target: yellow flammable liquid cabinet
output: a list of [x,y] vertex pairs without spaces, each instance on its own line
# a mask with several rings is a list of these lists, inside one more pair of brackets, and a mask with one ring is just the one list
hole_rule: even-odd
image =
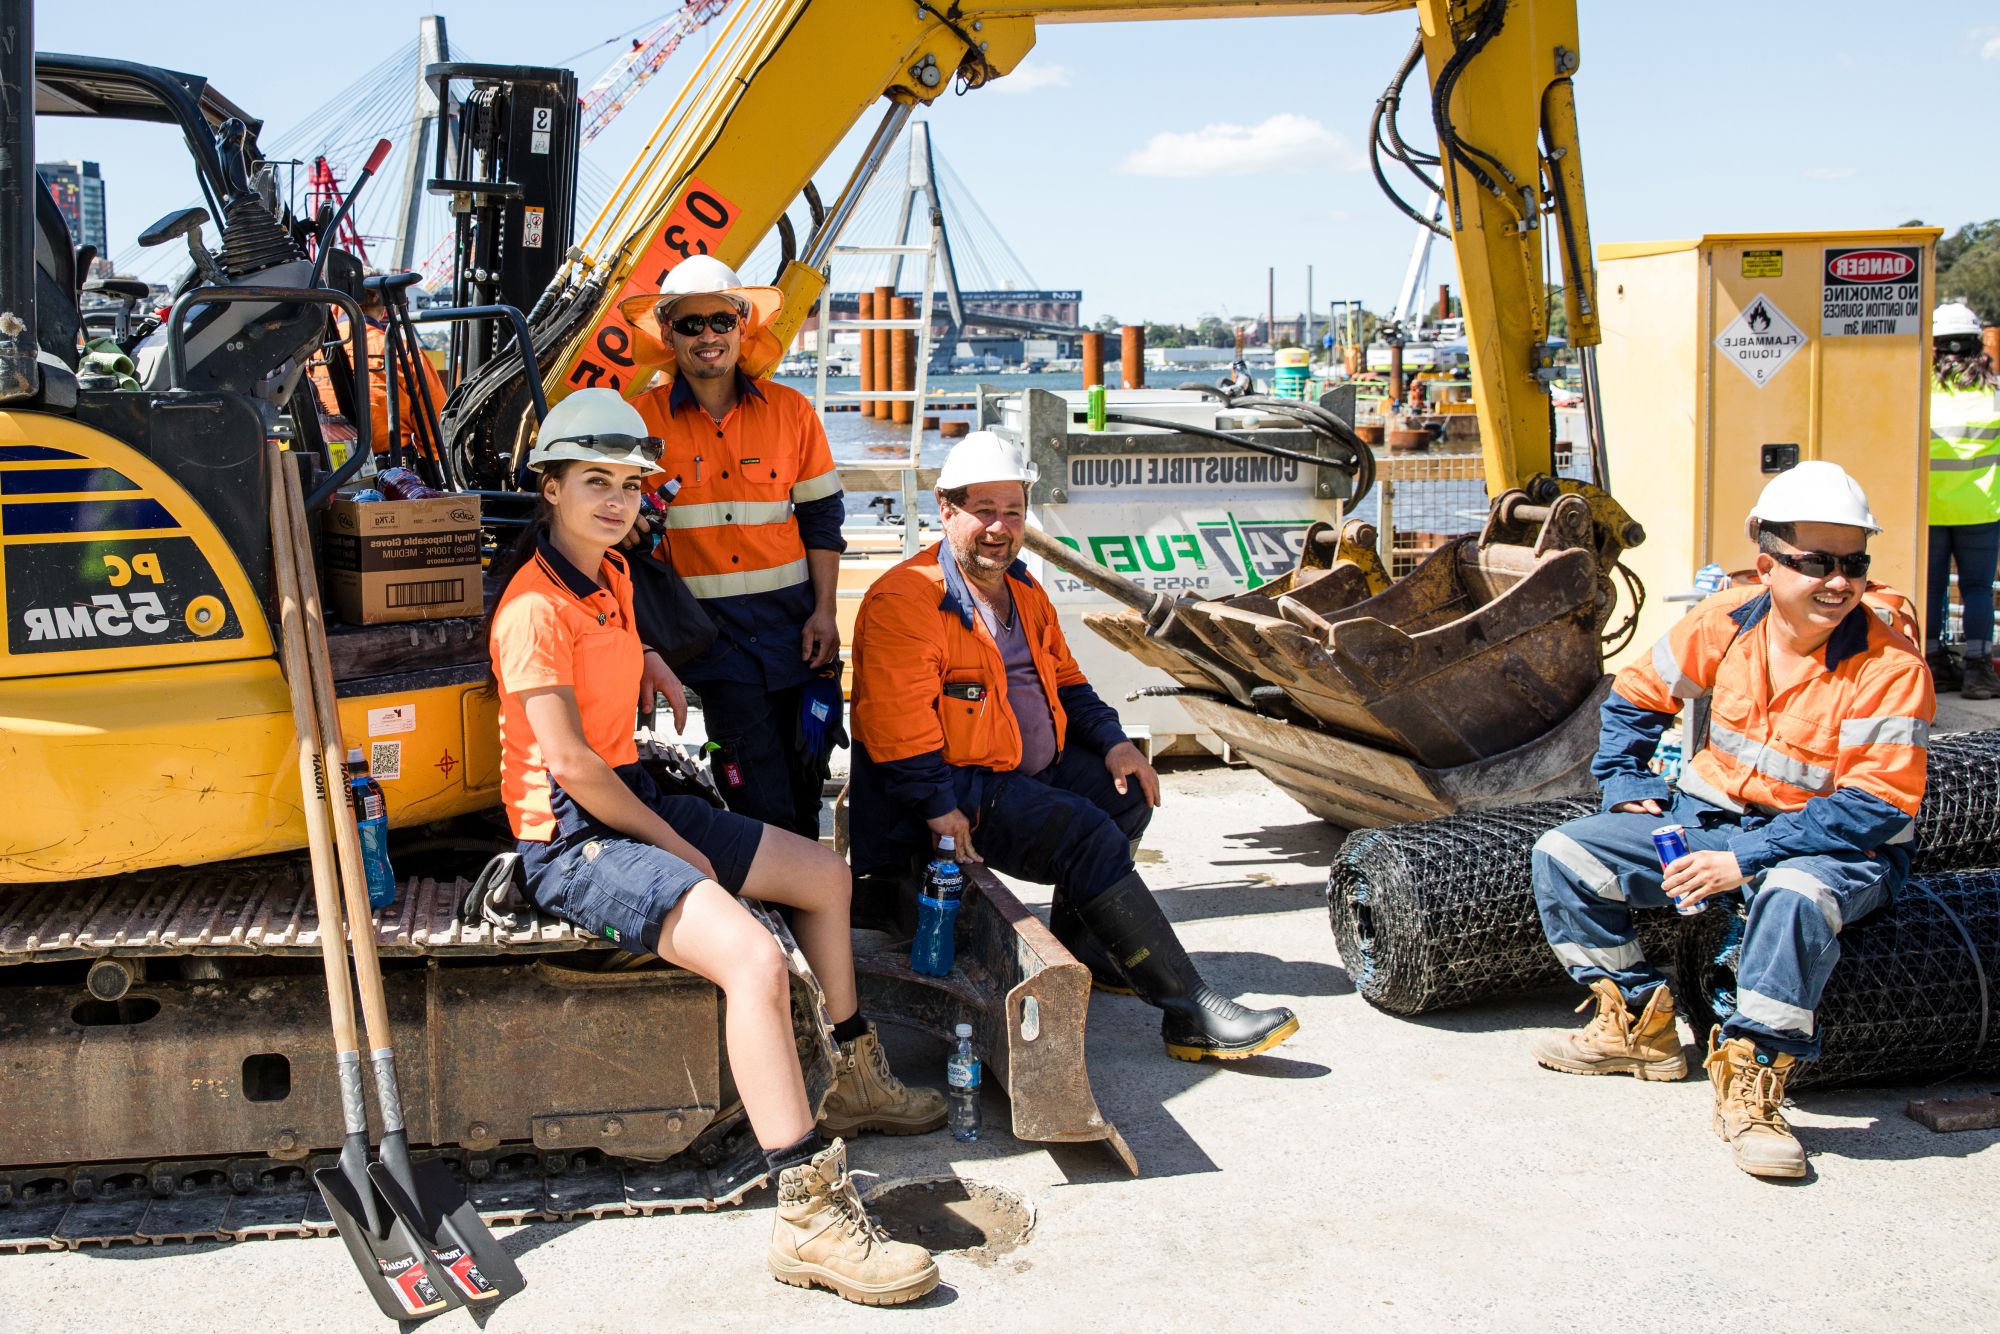
[[1921,607],[1925,558],[1931,313],[1937,228],[1901,228],[1876,231],[1709,235],[1698,240],[1608,245],[1598,251],[1603,341],[1598,353],[1610,490],[1646,529],[1646,542],[1625,556],[1648,594],[1637,637],[1610,665],[1615,668],[1646,652],[1690,604],[1669,598],[1690,591],[1698,568],[1714,562],[1733,572],[1752,570],[1756,553],[1743,521],[1769,477],[1802,460],[1836,461],[1859,481],[1884,532],[1871,541],[1871,580],[1892,585]]

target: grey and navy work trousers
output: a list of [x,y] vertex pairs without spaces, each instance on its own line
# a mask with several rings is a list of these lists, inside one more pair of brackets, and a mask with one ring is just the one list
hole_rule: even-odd
[[707,735],[717,746],[710,769],[728,810],[817,841],[819,835],[825,767],[821,756],[806,754],[799,735],[803,685],[770,690],[763,686],[726,681],[705,681],[692,685],[699,696]]
[[[1678,792],[1668,814],[1606,813],[1575,820],[1543,835],[1532,852],[1534,891],[1547,940],[1578,983],[1610,977],[1635,1012],[1664,978],[1645,958],[1634,929],[1632,908],[1668,906],[1652,830],[1670,822],[1683,825],[1689,851],[1727,850],[1730,837],[1765,820],[1761,816],[1733,814]],[[1723,1025],[1725,1038],[1747,1037],[1765,1051],[1812,1060],[1821,1047],[1814,1011],[1840,954],[1841,928],[1888,903],[1901,879],[1901,859],[1892,853],[1835,852],[1787,859],[1762,872],[1738,891],[1748,902],[1748,920],[1737,966],[1736,1011]],[[1707,899],[1708,911],[1730,911],[1738,905],[1737,892]]]

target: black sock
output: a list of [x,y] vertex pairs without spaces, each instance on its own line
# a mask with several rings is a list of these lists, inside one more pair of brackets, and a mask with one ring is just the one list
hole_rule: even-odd
[[815,1127],[794,1143],[779,1149],[763,1151],[768,1169],[774,1176],[787,1168],[807,1162],[816,1154],[826,1147],[826,1143],[819,1131]]
[[837,1043],[844,1045],[855,1040],[869,1031],[868,1022],[862,1013],[858,1010],[848,1018],[833,1025],[832,1034]]

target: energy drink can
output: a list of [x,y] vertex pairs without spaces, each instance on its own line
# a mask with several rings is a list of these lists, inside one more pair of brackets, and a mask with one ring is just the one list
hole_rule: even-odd
[[1100,384],[1089,387],[1087,395],[1087,417],[1088,429],[1093,432],[1103,432],[1106,428],[1106,391],[1104,386]]
[[[1689,854],[1683,825],[1671,824],[1656,828],[1650,833],[1663,869]],[[1682,915],[1696,915],[1705,910],[1706,900],[1684,906],[1675,900],[1674,905],[1677,912]]]

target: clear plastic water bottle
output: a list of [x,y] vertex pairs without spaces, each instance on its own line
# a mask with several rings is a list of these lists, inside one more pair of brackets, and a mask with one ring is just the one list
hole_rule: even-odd
[[915,972],[940,978],[949,974],[955,961],[955,924],[962,900],[965,875],[955,859],[955,839],[947,835],[940,838],[937,856],[926,866],[918,897],[918,924],[911,948],[911,966]]
[[371,908],[390,907],[396,900],[398,887],[388,854],[389,829],[384,791],[370,774],[365,754],[360,748],[350,748],[347,753],[348,788],[357,823]]
[[956,1026],[957,1046],[948,1063],[949,1122],[954,1140],[961,1142],[975,1142],[979,1139],[981,1124],[980,1090],[983,1066],[971,1047],[972,1025],[961,1023]]

